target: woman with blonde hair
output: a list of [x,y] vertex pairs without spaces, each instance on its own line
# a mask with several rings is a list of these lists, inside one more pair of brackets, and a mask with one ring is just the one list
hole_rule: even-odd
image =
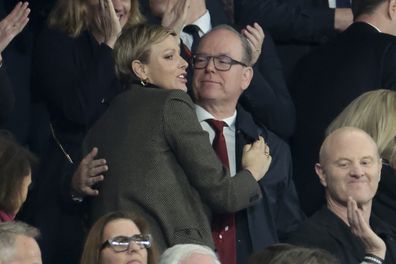
[[381,179],[377,193],[374,199],[373,208],[373,212],[384,221],[396,228],[396,191],[395,193],[396,185],[396,91],[390,90],[380,89],[367,92],[358,97],[349,104],[333,121],[327,129],[326,134],[330,133],[338,128],[345,126],[350,126],[359,128],[367,132],[374,140],[378,147],[383,163],[381,175]]
[[83,223],[84,203],[78,203],[83,195],[82,191],[71,184],[71,175],[81,158],[81,146],[85,133],[106,108],[110,100],[121,90],[114,70],[115,66],[112,53],[115,42],[122,29],[143,22],[138,0],[58,0],[49,15],[47,28],[43,30],[36,41],[33,56],[32,89],[36,99],[44,103],[49,114],[49,124],[45,124],[49,129],[50,139],[42,139],[49,142],[48,149],[41,159],[41,165],[37,180],[28,201],[28,207],[25,211],[25,220],[38,227],[42,234],[41,244],[44,262],[49,263],[74,263],[78,261],[83,243],[84,228]]
[[[187,93],[186,62],[179,54],[179,39],[175,32],[158,25],[141,24],[124,30],[115,45],[114,54],[118,75],[126,91],[114,98],[107,110],[91,128],[84,141],[85,151],[97,146],[109,165],[109,170],[104,181],[98,187],[100,195],[92,201],[92,216],[94,220],[107,212],[119,210],[130,210],[139,214],[149,223],[151,232],[160,252],[173,245],[190,243],[201,244],[214,248],[210,225],[211,212],[235,212],[251,205],[261,195],[257,181],[265,175],[271,162],[271,157],[265,154],[265,143],[262,137],[245,147],[242,154],[242,169],[231,178],[229,169],[224,169],[208,139],[208,134],[202,128],[198,121],[193,102]],[[231,62],[225,61],[221,63],[231,66]]]
[[129,261],[135,261],[142,264],[157,264],[157,253],[155,243],[150,235],[147,222],[143,218],[132,215],[131,213],[121,212],[111,212],[99,218],[91,228],[87,236],[81,260],[81,264],[100,264],[123,263],[129,263]]

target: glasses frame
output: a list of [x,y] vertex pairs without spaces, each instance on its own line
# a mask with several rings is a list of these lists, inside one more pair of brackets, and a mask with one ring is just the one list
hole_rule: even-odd
[[[124,252],[129,250],[132,242],[136,244],[142,249],[146,248],[147,249],[151,247],[152,243],[152,238],[151,234],[137,234],[129,237],[127,236],[117,236],[110,238],[101,244],[100,250],[102,250],[107,247],[110,247],[113,251],[117,253]],[[116,241],[120,238],[126,239],[128,244],[126,248],[122,250],[117,250],[116,247],[119,246],[120,242]],[[115,243],[119,243],[116,246]]]
[[[213,59],[213,63],[216,70],[219,71],[229,71],[233,65],[240,65],[244,67],[248,67],[248,65],[244,63],[234,59],[226,55],[221,55],[213,56],[202,54],[194,54],[192,58],[191,63],[194,69],[203,69],[207,68],[211,59]],[[219,63],[219,61],[218,60],[222,58],[225,58],[230,60],[230,62],[228,63],[224,63],[228,65],[228,69],[224,69],[218,68],[217,63]],[[197,57],[205,58],[206,60],[205,66],[199,67],[197,67],[195,61]]]

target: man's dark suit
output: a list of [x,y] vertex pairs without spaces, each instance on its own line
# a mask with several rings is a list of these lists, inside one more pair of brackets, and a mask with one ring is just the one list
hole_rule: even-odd
[[235,8],[236,22],[242,25],[257,22],[264,28],[270,32],[274,38],[278,49],[279,55],[283,65],[286,78],[288,80],[299,59],[311,51],[311,49],[335,36],[334,23],[334,9],[329,8],[328,0],[235,0]]
[[314,172],[314,165],[318,160],[319,147],[324,137],[325,129],[334,118],[356,97],[367,91],[380,88],[396,89],[396,37],[378,32],[375,28],[365,23],[354,23],[335,40],[319,48],[301,61],[296,70],[292,90],[292,95],[296,105],[297,117],[297,125],[292,144],[292,148],[296,177],[296,184],[305,211],[310,214],[320,207],[322,191],[317,177]]
[[[287,239],[287,243],[308,247],[325,249],[337,257],[341,262],[341,264],[347,264],[360,263],[363,259],[365,255],[364,247],[361,241],[351,232],[349,227],[337,216],[326,207],[323,207],[299,227],[297,231],[291,233]],[[396,234],[393,229],[379,218],[374,215],[371,215],[370,220],[370,225],[374,232],[383,239],[386,244],[386,255],[384,264],[392,264],[396,263]]]
[[94,125],[86,137],[86,145],[88,150],[96,145],[100,150],[100,155],[107,160],[110,169],[100,189],[100,195],[92,201],[93,215],[95,219],[106,213],[117,210],[127,210],[139,214],[148,221],[155,242],[161,251],[176,244],[185,243],[202,244],[213,247],[209,220],[212,212],[220,213],[237,211],[252,205],[262,196],[258,184],[248,170],[242,170],[234,177],[230,177],[229,172],[223,168],[208,140],[208,135],[200,126],[195,115],[193,102],[184,91],[132,85],[129,89],[115,98],[108,109]]
[[236,214],[237,228],[237,249],[238,263],[247,263],[248,256],[255,252],[261,251],[265,247],[278,242],[284,238],[286,233],[293,231],[304,218],[299,206],[298,198],[292,178],[292,165],[290,151],[288,145],[276,135],[264,127],[259,126],[255,124],[250,114],[243,110],[242,107],[238,107],[236,121],[236,154],[237,170],[242,169],[240,168],[243,145],[252,143],[261,134],[269,146],[272,159],[271,165],[266,175],[259,182],[260,187],[263,194],[263,198],[260,202],[241,211]]

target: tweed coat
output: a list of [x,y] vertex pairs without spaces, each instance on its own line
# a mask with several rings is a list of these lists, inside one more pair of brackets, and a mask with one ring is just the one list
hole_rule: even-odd
[[153,237],[161,251],[170,246],[181,243],[196,243],[214,247],[210,229],[211,212],[234,212],[251,205],[261,198],[261,190],[249,171],[243,170],[234,177],[230,177],[228,170],[224,169],[210,145],[207,132],[203,131],[196,117],[193,103],[187,94],[179,90],[170,90],[132,85],[129,89],[115,98],[109,108],[88,133],[85,142],[86,149],[97,146],[102,158],[106,158],[109,166],[109,171],[99,189],[100,195],[92,201],[92,215],[94,219],[108,212],[116,210],[128,210],[143,216],[149,223]]

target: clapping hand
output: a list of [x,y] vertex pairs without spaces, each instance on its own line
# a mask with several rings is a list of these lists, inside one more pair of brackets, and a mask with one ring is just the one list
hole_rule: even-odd
[[19,2],[10,13],[10,14],[0,21],[0,54],[18,33],[19,34],[27,24],[29,20],[28,16],[31,10],[28,7],[28,2]]
[[358,208],[356,201],[352,197],[348,197],[347,214],[348,220],[350,227],[351,232],[360,239],[364,246],[366,253],[372,254],[381,258],[384,259],[386,251],[386,246],[383,240],[373,231],[369,225],[365,220],[362,213],[363,209]]

